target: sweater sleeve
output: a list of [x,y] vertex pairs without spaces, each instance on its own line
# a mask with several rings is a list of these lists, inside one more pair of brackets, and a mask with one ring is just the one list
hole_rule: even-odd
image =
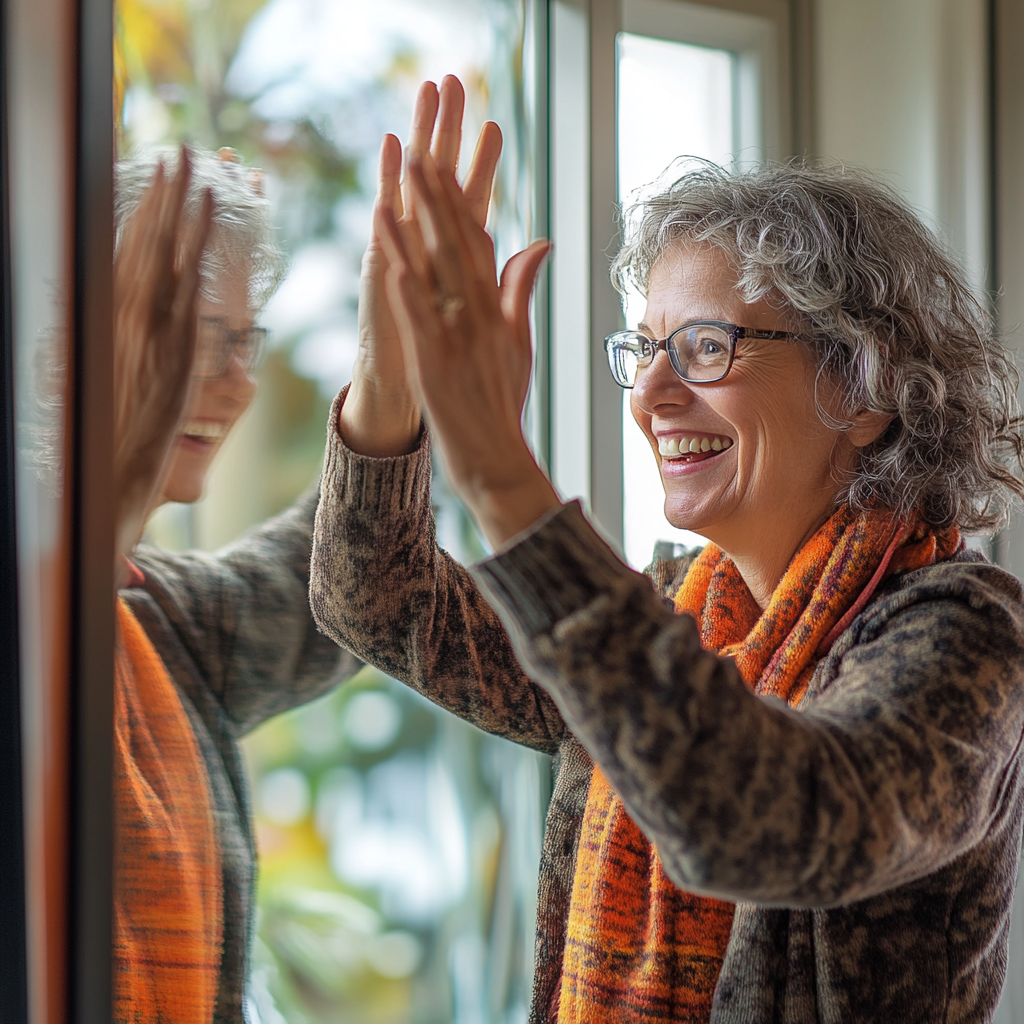
[[252,530],[237,541],[215,553],[195,552],[175,554],[141,544],[133,556],[147,577],[145,585],[241,734],[273,715],[317,697],[361,669],[360,661],[318,631],[309,609],[307,594],[312,528],[318,493],[314,487],[292,508]]
[[945,566],[950,582],[905,587],[877,604],[885,613],[865,613],[829,654],[834,679],[825,691],[798,710],[751,692],[731,660],[703,650],[693,618],[672,614],[643,577],[624,566],[592,530],[577,505],[570,505],[475,570],[482,588],[500,612],[523,666],[551,693],[571,729],[606,774],[630,813],[656,847],[670,877],[680,886],[740,902],[816,908],[858,900],[930,873],[979,842],[1012,802],[1024,716],[1024,654],[1019,588],[1004,572],[986,565]]
[[525,676],[504,627],[467,570],[437,546],[434,519],[429,498],[431,464],[425,433],[414,453],[396,458],[369,458],[354,453],[343,444],[336,427],[343,391],[336,401],[329,420],[327,452],[314,534],[310,596],[312,611],[323,632],[355,655],[412,687],[436,703],[485,730],[550,754],[556,752],[565,725],[550,695]]

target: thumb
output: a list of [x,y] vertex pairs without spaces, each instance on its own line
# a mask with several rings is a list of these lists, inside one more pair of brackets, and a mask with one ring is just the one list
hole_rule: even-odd
[[526,249],[512,256],[503,269],[500,281],[500,306],[504,319],[514,330],[517,340],[522,341],[529,338],[529,302],[541,265],[553,246],[548,240],[542,239],[534,242]]

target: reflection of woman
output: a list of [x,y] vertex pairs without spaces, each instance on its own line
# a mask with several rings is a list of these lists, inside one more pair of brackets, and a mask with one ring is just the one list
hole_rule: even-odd
[[[610,361],[662,471],[669,521],[712,540],[699,555],[651,566],[652,581],[627,569],[592,530],[577,503],[562,504],[529,453],[519,425],[530,368],[526,302],[543,244],[519,255],[496,287],[492,248],[450,175],[425,158],[410,161],[415,216],[398,223],[385,202],[378,217],[401,348],[391,349],[393,393],[404,395],[406,434],[361,403],[358,419],[348,410],[365,385],[358,374],[335,408],[315,534],[311,597],[317,621],[343,645],[484,728],[558,756],[542,859],[533,1022],[989,1021],[1001,988],[1023,808],[1020,741],[1024,724],[1024,614],[1018,582],[964,547],[960,530],[992,529],[1019,485],[1006,468],[1023,447],[1012,420],[1015,375],[953,263],[923,226],[883,187],[839,171],[768,167],[739,174],[699,168],[644,205],[615,266],[647,291],[646,323],[608,339]],[[451,479],[498,554],[469,573],[436,548],[430,504],[428,448],[418,433],[421,402]]]
[[[254,882],[254,852],[245,779],[236,740],[267,717],[320,695],[360,666],[317,632],[309,613],[306,592],[315,493],[216,554],[171,554],[143,544],[131,551],[142,520],[163,501],[193,502],[200,497],[211,460],[255,395],[253,369],[262,338],[252,319],[280,275],[280,255],[271,242],[266,203],[248,172],[209,153],[195,152],[172,180],[146,159],[123,162],[117,169],[117,449],[120,547],[133,564],[118,601],[119,636],[115,705],[116,850],[114,926],[114,1007],[117,1021],[241,1021]],[[200,287],[199,257],[208,230]]]

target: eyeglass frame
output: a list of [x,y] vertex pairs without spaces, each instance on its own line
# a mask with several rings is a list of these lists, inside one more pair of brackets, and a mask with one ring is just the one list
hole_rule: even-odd
[[[214,380],[222,378],[227,373],[230,360],[236,352],[252,353],[250,358],[241,362],[247,373],[256,370],[262,362],[270,332],[267,328],[255,325],[247,328],[232,328],[220,317],[200,317],[197,329],[197,344],[192,376],[196,379],[205,380]],[[219,345],[213,365],[219,370],[215,373],[205,374],[198,372],[201,355],[203,326],[215,326],[221,329]]]
[[[743,339],[812,341],[812,338],[791,332],[752,328],[721,321],[706,319],[685,322],[664,339],[659,340],[649,338],[640,331],[628,330],[614,332],[605,337],[605,349],[609,362],[609,369],[616,384],[625,390],[631,390],[636,384],[621,384],[611,366],[611,350],[614,339],[627,335],[644,338],[652,347],[650,361],[647,365],[652,365],[659,351],[664,350],[677,377],[687,384],[708,384],[717,383],[726,378],[731,370],[734,361],[737,341]],[[721,375],[712,379],[692,380],[684,376],[678,367],[674,355],[675,349],[669,344],[677,334],[699,326],[708,326],[722,330],[729,339],[728,361],[725,369]]]

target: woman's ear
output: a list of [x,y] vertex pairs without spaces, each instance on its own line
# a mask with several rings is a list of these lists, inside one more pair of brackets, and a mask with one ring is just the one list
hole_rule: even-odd
[[847,437],[854,446],[859,448],[867,446],[879,438],[895,417],[891,414],[871,411],[862,409],[853,414],[850,425],[845,432]]

